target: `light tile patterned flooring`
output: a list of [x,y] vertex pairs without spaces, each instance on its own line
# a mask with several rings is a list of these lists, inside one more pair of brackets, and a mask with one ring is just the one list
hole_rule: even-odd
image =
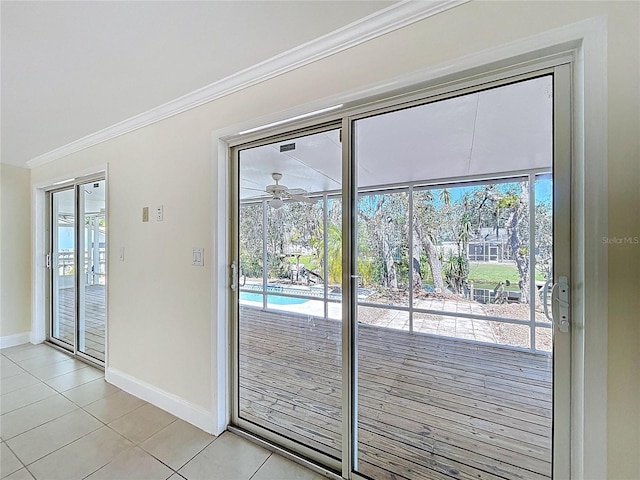
[[0,350],[0,478],[8,480],[81,480],[140,480],[144,479],[173,480],[208,480],[217,478],[227,480],[317,480],[323,477],[284,458],[228,432],[215,437],[105,382],[103,372],[76,360],[48,346],[28,344]]

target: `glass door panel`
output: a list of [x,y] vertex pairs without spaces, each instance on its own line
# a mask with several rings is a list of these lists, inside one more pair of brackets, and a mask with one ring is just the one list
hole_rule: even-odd
[[105,179],[97,179],[79,183],[57,191],[51,191],[48,195],[51,231],[50,242],[51,300],[50,325],[47,339],[80,356],[85,355],[98,362],[105,362],[106,296],[106,214]]
[[106,298],[106,253],[105,180],[99,180],[78,185],[79,205],[79,217],[83,220],[79,226],[79,237],[78,250],[81,274],[79,278],[78,301],[78,343],[77,350],[101,361],[105,360],[105,326],[106,316],[105,312]]
[[553,348],[550,325],[539,302],[539,286],[550,273],[553,248],[553,207],[549,197],[553,180],[553,76],[546,76],[353,121],[353,156],[357,173],[357,240],[354,244],[359,278],[355,324],[355,429],[353,471],[375,479],[455,478],[518,479],[550,479],[552,471],[553,381]]
[[540,174],[535,176],[534,190],[535,198],[535,227],[534,231],[535,239],[535,295],[533,301],[535,301],[535,318],[536,324],[535,337],[535,349],[541,351],[551,351],[553,347],[553,326],[550,320],[544,313],[544,292],[548,281],[553,284],[553,260],[554,234],[553,221],[554,217],[553,190],[553,174]]
[[235,422],[254,433],[286,446],[330,467],[339,469],[342,445],[342,399],[341,286],[341,203],[339,198],[341,171],[340,131],[335,129],[250,148],[238,149],[237,241],[235,258],[238,266],[237,299],[237,393]]
[[75,197],[74,188],[51,193],[51,267],[52,271],[51,292],[51,329],[50,336],[59,342],[63,342],[66,347],[73,349],[75,344],[76,285],[76,277],[75,248],[76,244],[75,227]]

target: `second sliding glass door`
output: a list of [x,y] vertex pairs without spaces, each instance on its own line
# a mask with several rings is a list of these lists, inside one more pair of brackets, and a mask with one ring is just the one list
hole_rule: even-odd
[[106,213],[105,180],[99,178],[49,192],[50,218],[50,243],[49,264],[51,271],[50,290],[51,308],[48,340],[74,353],[78,353],[100,363],[105,360],[106,300]]

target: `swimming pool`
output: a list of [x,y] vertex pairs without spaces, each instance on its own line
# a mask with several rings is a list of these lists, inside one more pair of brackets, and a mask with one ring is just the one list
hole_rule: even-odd
[[[268,304],[279,305],[297,305],[305,303],[310,300],[298,298],[286,297],[275,295],[268,295]],[[240,292],[240,301],[247,301],[263,303],[263,295],[258,293],[246,292]]]

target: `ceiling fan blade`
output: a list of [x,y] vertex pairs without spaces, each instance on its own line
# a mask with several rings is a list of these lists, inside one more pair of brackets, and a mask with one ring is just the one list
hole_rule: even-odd
[[308,193],[309,192],[301,188],[290,188],[292,189],[288,189],[288,193],[292,194],[293,195],[304,195]]
[[292,199],[298,201],[307,203],[311,204],[315,204],[317,200],[295,194],[291,194],[290,192],[287,192],[287,196]]
[[241,191],[242,190],[246,190],[257,191],[262,193],[266,193],[265,189],[263,189],[248,187],[240,186]]

